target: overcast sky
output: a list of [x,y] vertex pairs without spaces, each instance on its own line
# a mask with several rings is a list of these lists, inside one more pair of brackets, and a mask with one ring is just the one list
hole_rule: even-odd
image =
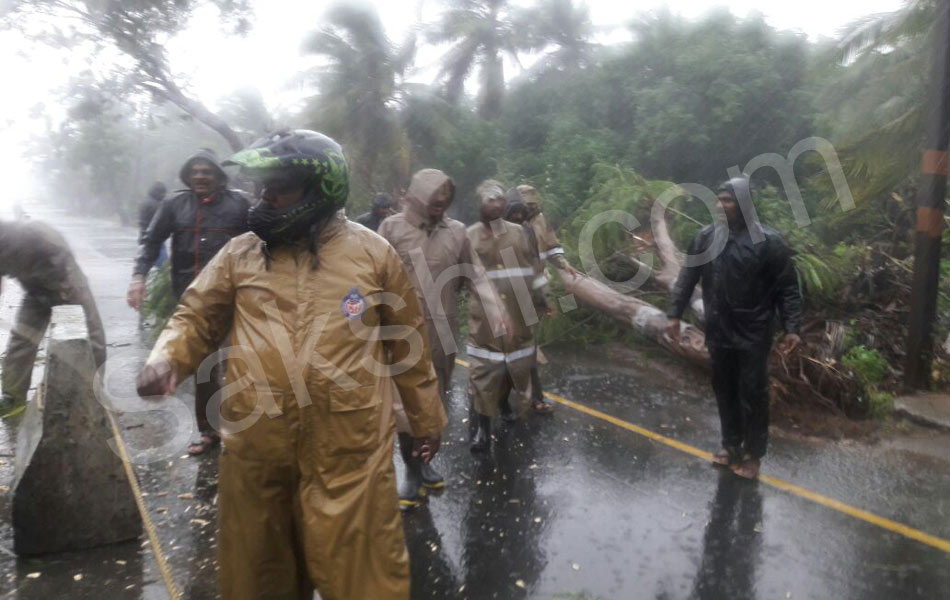
[[[198,11],[189,29],[168,45],[174,71],[187,76],[194,94],[213,108],[220,97],[243,85],[252,85],[261,90],[272,109],[290,106],[300,95],[288,87],[288,78],[314,61],[300,55],[300,44],[306,33],[318,27],[329,2],[297,0],[263,0],[256,3],[253,31],[243,40],[222,35],[213,9]],[[21,155],[22,143],[40,127],[42,122],[30,116],[31,108],[42,102],[47,103],[50,116],[56,120],[61,113],[49,104],[50,91],[61,87],[77,69],[84,68],[64,52],[29,44],[17,31],[0,32],[0,80],[5,83],[5,93],[0,96],[0,162],[6,173],[4,198],[25,192],[29,185],[25,178],[16,175],[28,173],[27,163]],[[863,0],[859,2],[837,2],[833,0],[798,0],[794,2],[739,0],[713,2],[698,0],[656,0],[625,2],[614,0],[588,0],[592,21],[603,30],[618,28],[610,39],[625,36],[622,26],[637,15],[667,5],[674,12],[687,17],[696,17],[717,6],[725,6],[741,18],[753,10],[762,13],[769,24],[777,28],[801,31],[813,39],[823,36],[834,36],[838,30],[860,16],[900,8],[903,0]],[[426,20],[434,19],[440,4],[433,0],[374,0],[391,39],[401,40],[420,14]],[[420,78],[429,77],[438,55],[430,50],[419,55]]]

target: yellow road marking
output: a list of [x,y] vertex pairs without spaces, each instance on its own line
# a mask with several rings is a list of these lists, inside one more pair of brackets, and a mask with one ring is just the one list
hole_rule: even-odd
[[171,600],[182,600],[182,595],[174,581],[171,571],[161,547],[160,541],[145,504],[135,473],[128,455],[126,447],[118,429],[114,416],[107,409],[107,413],[125,471],[133,492],[134,497],[153,550],[154,555],[167,591]]
[[[768,475],[759,475],[760,481],[776,488],[840,512],[850,516],[946,552],[950,552],[950,541],[926,533],[902,524],[830,498],[788,482]],[[712,461],[712,454],[685,443],[670,438],[555,394],[544,392],[546,397],[568,407],[617,426],[706,461]],[[470,363],[461,359],[456,359],[456,363],[468,369]]]

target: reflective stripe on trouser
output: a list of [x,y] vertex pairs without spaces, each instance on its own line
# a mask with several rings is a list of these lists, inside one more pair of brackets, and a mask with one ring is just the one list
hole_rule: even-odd
[[[526,414],[531,402],[531,369],[536,363],[534,346],[510,353],[494,353],[470,346],[468,354],[469,364],[469,382],[475,410],[480,414],[494,416],[499,414],[499,402],[507,399],[512,390],[516,392],[517,398],[511,409],[518,414]],[[497,360],[499,354],[503,360]]]

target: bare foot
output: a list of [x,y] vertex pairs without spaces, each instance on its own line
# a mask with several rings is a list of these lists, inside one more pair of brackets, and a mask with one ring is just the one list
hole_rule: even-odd
[[723,448],[712,456],[712,461],[715,465],[724,466],[730,466],[735,464],[738,460],[737,451],[727,448]]
[[748,479],[755,479],[758,477],[760,469],[760,459],[747,459],[734,467],[733,470],[738,476]]

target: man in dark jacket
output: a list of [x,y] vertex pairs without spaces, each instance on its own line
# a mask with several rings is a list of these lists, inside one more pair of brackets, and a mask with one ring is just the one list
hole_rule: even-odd
[[[161,203],[150,223],[141,244],[127,298],[129,305],[139,311],[145,295],[145,277],[157,258],[166,239],[171,238],[171,268],[172,290],[177,299],[200,271],[230,239],[247,231],[248,199],[239,191],[226,189],[227,177],[212,150],[202,149],[186,160],[180,171],[180,179],[190,188],[178,192],[174,197]],[[218,368],[212,370],[210,382],[196,384],[195,401],[196,417],[201,438],[189,447],[189,454],[198,455],[221,440],[209,423],[206,413],[208,402],[220,385]]]
[[748,179],[734,178],[721,185],[718,191],[718,201],[726,217],[727,224],[718,223],[704,228],[689,247],[686,265],[682,269],[672,292],[667,335],[676,342],[679,338],[681,317],[689,303],[695,285],[701,280],[706,324],[706,342],[713,362],[713,386],[717,401],[721,424],[723,449],[714,456],[714,462],[732,467],[738,475],[751,479],[758,476],[761,458],[766,452],[769,417],[767,364],[773,337],[773,319],[777,307],[785,333],[778,350],[788,354],[800,344],[799,332],[802,318],[802,304],[790,249],[780,234],[751,218],[748,224],[738,201],[742,198],[751,199]]
[[139,227],[139,244],[143,243],[145,238],[145,234],[167,191],[166,186],[161,182],[155,182],[149,188],[146,199],[139,205],[139,217],[138,221]]
[[49,323],[53,306],[68,304],[81,305],[85,313],[87,332],[97,366],[102,366],[106,357],[105,334],[97,307],[86,279],[65,239],[53,228],[41,222],[31,220],[12,222],[0,221],[0,275],[16,278],[25,292],[11,332],[2,365],[2,397],[0,401],[0,413],[6,414],[10,408],[25,403],[38,347]]
[[395,213],[392,197],[386,193],[377,193],[373,199],[372,206],[370,211],[362,214],[356,218],[356,222],[374,231],[377,231],[382,221]]
[[[138,221],[139,229],[139,236],[138,241],[139,245],[143,244],[147,230],[153,218],[165,196],[167,190],[165,185],[161,182],[155,182],[150,187],[146,197],[139,207],[139,217]],[[164,242],[160,248],[160,252],[154,267],[161,267],[164,263],[167,257]]]

